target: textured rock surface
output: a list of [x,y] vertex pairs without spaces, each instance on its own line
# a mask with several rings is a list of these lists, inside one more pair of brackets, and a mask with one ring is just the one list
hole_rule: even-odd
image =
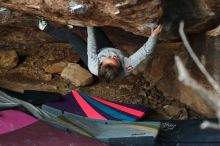
[[218,27],[214,29],[207,32],[206,37],[206,46],[207,46],[205,51],[204,56],[205,61],[204,62],[206,66],[209,70],[209,71],[214,77],[218,82],[219,84],[220,82],[220,69],[219,71],[220,65],[220,26],[218,26]]
[[56,62],[58,63],[54,63],[49,65],[45,67],[45,72],[52,73],[58,73],[58,74],[62,73],[63,69],[67,66],[68,63],[66,62]]
[[[188,118],[187,112],[185,108],[179,108],[178,106],[170,105],[166,105],[164,106],[163,107],[165,113],[166,113],[171,117],[175,117],[179,115],[181,116],[179,119],[183,119],[181,120],[186,119]],[[181,115],[180,114],[181,112]]]
[[16,65],[17,67],[18,60],[19,62],[18,56],[15,50],[6,51],[2,50],[0,50],[0,71],[3,70],[9,70],[15,67]]
[[[204,77],[194,64],[184,48],[183,44],[179,42],[175,43],[169,44],[166,45],[162,43],[157,45],[157,50],[153,55],[151,60],[147,64],[146,70],[144,74],[145,79],[150,82],[150,88],[155,86],[162,92],[165,97],[171,97],[180,102],[188,106],[192,109],[202,114],[210,117],[214,117],[214,112],[200,97],[200,96],[195,93],[192,89],[185,86],[180,82],[178,80],[178,75],[174,61],[174,55],[180,56],[184,62],[187,68],[194,78],[206,88],[210,89],[210,85],[209,85]],[[206,42],[202,36],[204,35],[196,36],[197,39],[191,39],[193,47],[197,53],[200,58],[205,55],[206,46]],[[217,66],[211,62],[219,59],[214,59],[214,60],[206,62],[210,64],[208,70],[215,69]],[[210,49],[209,50],[206,55],[208,56]],[[216,76],[219,77],[219,74]]]
[[168,0],[170,1],[162,0],[104,0],[106,1],[100,0],[2,0],[0,2],[0,6],[29,13],[31,14],[45,17],[50,20],[65,24],[85,25],[108,26],[118,27],[136,34],[145,36],[149,35],[150,31],[149,27],[149,23],[153,23],[162,22],[164,25],[164,29],[166,33],[164,33],[164,38],[175,36],[176,30],[178,26],[180,20],[185,20],[188,32],[199,32],[203,31],[208,28],[216,26],[219,21],[217,18],[219,17],[219,11],[220,5],[218,0],[193,0],[189,1],[181,0]]
[[60,76],[67,80],[71,82],[71,83],[77,87],[82,86],[88,85],[92,83],[93,82],[93,78],[91,73],[87,70],[81,67],[80,65],[72,63],[69,63],[66,68],[65,67]]
[[91,1],[87,0],[36,0],[12,0],[7,1],[1,1],[0,4],[2,6],[36,15],[43,16],[50,20],[65,24],[92,25],[106,25],[124,28],[124,29],[141,34],[149,33],[149,29],[145,29],[144,23],[146,23],[155,21],[162,16],[162,12],[161,5],[159,0],[131,0],[121,1],[109,0],[105,1],[101,0],[95,0]]

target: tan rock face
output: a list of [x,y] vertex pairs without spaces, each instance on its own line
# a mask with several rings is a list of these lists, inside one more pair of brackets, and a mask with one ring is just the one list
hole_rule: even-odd
[[62,73],[63,70],[67,65],[69,63],[65,62],[59,62],[46,66],[45,71],[45,72],[52,73],[58,73],[58,74]]
[[170,96],[174,98],[178,101],[185,104],[186,105],[191,109],[203,115],[205,115],[209,117],[214,117],[215,115],[215,114],[212,109],[208,106],[206,102],[202,100],[200,96],[196,94],[195,93],[192,89],[185,86],[177,80],[177,75],[173,74],[171,74],[168,76],[163,78],[157,85],[160,90],[164,93],[164,96]]
[[[208,117],[212,117],[215,115],[213,111],[207,104],[207,103],[202,100],[200,96],[195,93],[191,88],[185,86],[180,82],[178,80],[178,75],[174,61],[174,55],[176,55],[180,56],[185,63],[185,64],[187,68],[193,76],[198,81],[204,86],[208,88],[209,86],[204,78],[194,64],[181,43],[170,43],[172,44],[167,43],[167,44],[162,43],[157,45],[155,53],[153,54],[153,58],[149,61],[146,67],[144,75],[145,79],[150,82],[151,86],[155,86],[162,92],[165,97],[171,97],[178,101],[185,104],[186,105],[191,109],[203,115],[210,116]],[[199,49],[199,53],[196,54],[201,54],[201,49],[205,52],[204,48],[198,48],[201,45],[193,45],[195,49]],[[209,70],[211,68],[210,67],[215,68],[213,63],[208,65],[210,65]],[[200,38],[197,43],[198,44],[202,44]],[[203,46],[205,46],[204,43]]]
[[169,115],[167,116],[174,117],[180,116],[179,119],[183,119],[181,120],[185,119],[189,118],[188,117],[186,109],[182,108],[172,105],[165,105],[163,108],[165,113],[166,113]]
[[0,50],[0,70],[9,70],[15,67],[16,65],[17,67],[18,59],[19,61],[16,51],[12,50],[8,51],[2,50]]
[[214,77],[216,81],[220,84],[220,69],[219,71],[220,65],[220,26],[219,26],[214,29],[211,30],[206,33],[206,38],[205,43],[206,47],[202,54],[204,57],[206,69],[207,68],[209,69],[209,73]]
[[73,63],[69,63],[67,67],[62,71],[61,76],[62,77],[67,80],[69,81],[74,85],[78,87],[80,86],[84,86],[92,83],[93,82],[93,78],[91,73],[85,69],[81,67],[80,66],[80,65]]
[[[164,27],[164,34],[162,35],[164,39],[168,39],[176,36],[178,25],[180,20],[185,20],[188,32],[200,32],[205,30],[208,28],[216,26],[216,18],[219,16],[219,8],[220,8],[218,0],[205,1],[203,0],[193,0],[189,2],[184,0],[179,0],[178,2],[175,0],[165,1],[167,0],[104,0],[69,0],[67,1],[61,0],[9,0],[7,1],[1,1],[0,6],[36,15],[45,17],[49,20],[57,22],[63,24],[84,25],[105,26],[109,26],[118,27],[136,34],[144,36],[148,36],[150,33],[150,28],[153,24],[158,23],[163,23]],[[214,21],[215,23],[209,23]]]
[[147,0],[143,1],[137,0],[133,1],[129,0],[121,1],[109,0],[105,1],[101,0],[95,0],[91,1],[87,0],[71,0],[67,1],[61,0],[47,0],[43,1],[39,0],[16,0],[10,1],[5,2],[0,2],[0,6],[4,6],[16,10],[20,10],[37,15],[43,16],[50,20],[59,22],[64,24],[89,25],[109,25],[117,27],[119,26],[124,29],[144,35],[144,34],[149,33],[149,28],[145,29],[145,24],[151,22],[157,21],[158,18],[161,17],[162,13],[161,5],[159,0],[150,0],[152,1]]
[[206,33],[208,37],[209,35],[211,38],[211,36],[215,37],[220,35],[220,25],[214,29],[209,31]]

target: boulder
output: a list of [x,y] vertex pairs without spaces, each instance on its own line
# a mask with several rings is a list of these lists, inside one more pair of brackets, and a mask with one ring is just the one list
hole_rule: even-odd
[[[111,26],[121,28],[127,31],[140,35],[145,36],[149,36],[151,27],[158,23],[163,23],[165,32],[163,38],[170,39],[177,35],[178,24],[180,20],[185,20],[188,32],[195,33],[201,32],[208,29],[213,28],[218,24],[219,11],[220,5],[218,0],[191,0],[190,2],[185,0],[168,0],[121,0],[70,0],[66,1],[62,0],[15,0],[0,1],[0,6],[15,10],[20,11],[34,15],[42,16],[49,20],[63,24],[70,24],[83,26],[87,25],[100,26]],[[1,13],[8,16],[8,12],[7,14],[3,9]]]
[[85,69],[80,66],[80,65],[73,63],[68,63],[67,67],[62,71],[61,76],[62,77],[67,80],[69,81],[75,86],[80,87],[78,86],[83,86],[91,84],[93,81],[93,77],[91,73]]
[[208,69],[211,74],[220,85],[220,69],[219,71],[220,65],[220,25],[214,29],[211,30],[206,33],[206,46],[207,46],[205,50],[203,55],[205,60],[205,65]]
[[64,69],[67,65],[69,63],[65,62],[56,62],[58,63],[51,64],[45,67],[45,72],[52,73],[52,74],[55,73],[61,74]]
[[183,120],[188,118],[188,114],[185,108],[181,108],[177,106],[171,105],[166,105],[164,106],[163,107],[164,111],[167,115],[168,113],[168,116],[177,118],[178,116],[178,120],[179,119]]
[[17,66],[19,58],[18,60],[18,56],[15,50],[7,50],[9,51],[4,50],[0,50],[0,70],[9,70]]
[[[180,43],[162,43],[157,45],[155,53],[153,54],[153,58],[150,60],[145,68],[144,76],[146,80],[150,82],[150,86],[155,86],[162,92],[165,97],[171,97],[180,102],[186,105],[191,109],[205,116],[212,117],[216,116],[214,112],[200,96],[194,92],[191,88],[187,87],[182,83],[178,81],[178,74],[174,60],[174,55],[180,56],[184,63],[187,69],[195,79],[205,87],[210,89],[210,85],[209,85],[204,77],[198,69],[192,60],[188,55],[183,45],[179,42]],[[206,42],[203,37],[205,35],[199,35],[194,39],[190,38],[193,47],[200,59],[203,53],[206,49]],[[210,67],[215,68],[213,63],[211,66],[211,60],[207,62],[209,62],[209,66],[208,70],[210,70]],[[210,48],[209,50],[208,52],[210,52]]]

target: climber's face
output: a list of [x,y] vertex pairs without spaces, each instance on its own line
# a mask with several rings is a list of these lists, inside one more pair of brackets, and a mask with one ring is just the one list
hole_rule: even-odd
[[112,65],[116,67],[118,67],[120,64],[119,58],[116,56],[109,56],[102,61],[102,65],[107,65],[108,64]]

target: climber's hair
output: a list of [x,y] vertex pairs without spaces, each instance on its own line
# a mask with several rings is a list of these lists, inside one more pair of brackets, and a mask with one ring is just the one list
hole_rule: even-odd
[[117,76],[118,78],[121,68],[121,64],[120,64],[117,66],[110,64],[105,64],[105,65],[101,63],[100,62],[98,69],[98,75],[101,80],[108,82],[114,80]]

